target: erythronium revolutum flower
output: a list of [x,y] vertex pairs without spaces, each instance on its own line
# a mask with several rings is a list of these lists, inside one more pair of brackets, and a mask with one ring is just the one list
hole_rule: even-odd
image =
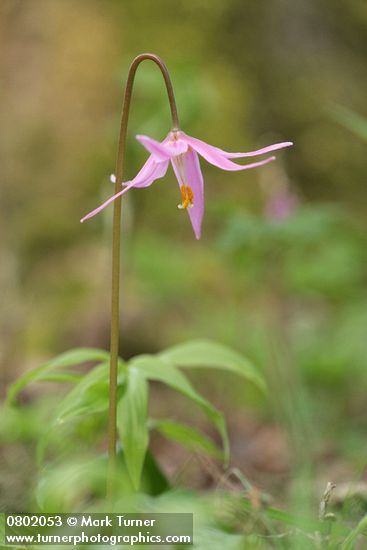
[[[227,153],[189,136],[179,130],[179,119],[172,84],[168,70],[162,59],[155,54],[147,52],[134,57],[128,71],[123,101],[116,164],[116,175],[112,180],[115,184],[114,195],[98,208],[86,216],[81,221],[94,216],[114,200],[112,231],[111,326],[108,425],[108,453],[107,500],[112,509],[114,501],[117,475],[117,434],[118,375],[120,324],[119,290],[120,284],[121,200],[118,198],[132,187],[146,187],[152,184],[155,180],[164,176],[171,161],[181,190],[182,203],[178,208],[187,209],[196,237],[200,238],[202,220],[204,209],[204,197],[203,180],[200,168],[198,153],[211,163],[225,170],[241,170],[265,164],[275,158],[271,157],[259,162],[242,166],[232,162],[231,158],[249,157],[264,154],[291,145],[290,142],[276,144],[250,153]],[[162,143],[143,136],[137,136],[139,140],[151,154],[144,166],[133,180],[124,183],[124,162],[128,122],[134,81],[138,66],[145,60],[153,61],[159,69],[165,82],[172,122],[171,131]],[[135,482],[138,490],[139,481]]]
[[[140,188],[150,186],[155,180],[164,177],[171,161],[180,189],[182,202],[177,208],[187,210],[196,238],[199,239],[201,235],[201,228],[204,211],[204,190],[203,177],[201,172],[198,154],[213,165],[228,171],[239,171],[259,167],[276,159],[275,155],[251,164],[239,165],[229,159],[233,158],[254,157],[293,145],[292,142],[284,142],[271,145],[252,152],[238,153],[229,153],[186,134],[182,130],[171,131],[163,141],[159,142],[147,136],[138,135],[137,140],[151,153],[148,159],[134,179],[122,183],[123,189],[80,220],[82,222],[98,213],[113,201],[133,187]],[[111,180],[115,182],[115,176],[111,175]]]

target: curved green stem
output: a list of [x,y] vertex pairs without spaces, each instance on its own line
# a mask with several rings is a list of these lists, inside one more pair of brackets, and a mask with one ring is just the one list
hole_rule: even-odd
[[[107,483],[107,496],[109,502],[113,502],[115,478],[117,428],[116,423],[117,401],[117,384],[119,345],[119,293],[120,271],[120,241],[121,219],[121,196],[114,201],[112,244],[112,296],[111,319],[110,364],[109,407],[108,434],[108,445],[109,463]],[[167,90],[172,120],[172,130],[179,130],[179,124],[176,104],[169,74],[166,66],[159,56],[151,53],[143,53],[135,58],[129,68],[124,96],[115,173],[116,177],[115,194],[120,191],[123,179],[125,150],[128,120],[133,87],[136,71],[140,63],[145,60],[150,60],[157,64],[163,76]]]

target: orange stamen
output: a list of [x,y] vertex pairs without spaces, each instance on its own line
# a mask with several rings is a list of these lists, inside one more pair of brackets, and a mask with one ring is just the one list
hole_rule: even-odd
[[193,205],[194,195],[191,187],[187,185],[182,185],[180,188],[181,193],[182,203],[179,207],[185,209],[193,207]]

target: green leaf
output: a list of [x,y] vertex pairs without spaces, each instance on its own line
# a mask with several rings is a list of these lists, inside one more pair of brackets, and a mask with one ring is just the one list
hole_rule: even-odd
[[158,355],[160,358],[178,367],[188,368],[199,367],[223,369],[235,373],[252,382],[265,393],[266,391],[266,385],[264,379],[252,363],[247,359],[238,353],[225,346],[209,340],[194,340],[168,349]]
[[190,450],[203,452],[220,460],[223,460],[223,452],[217,448],[213,441],[192,427],[183,424],[165,420],[151,420],[151,427],[160,432],[163,436],[180,444]]
[[148,446],[149,439],[149,435],[147,423],[148,405],[148,386],[145,375],[134,366],[130,366],[127,371],[127,379],[126,388],[124,393],[118,404],[117,422],[126,461],[126,465],[135,489],[139,489],[142,470],[144,461]]
[[142,483],[141,491],[146,494],[157,496],[168,491],[171,487],[169,482],[159,465],[152,454],[148,448],[146,454],[144,464],[143,466]]
[[58,373],[52,373],[48,375],[44,375],[46,376],[42,379],[42,382],[48,382],[69,383],[74,384],[78,383],[81,379],[83,375],[67,372],[62,372]]
[[82,379],[61,401],[55,411],[54,416],[54,423],[62,423],[77,416],[82,416],[86,414],[92,414],[106,410],[108,407],[108,381],[109,363],[106,362],[94,368],[85,375]]
[[[53,413],[52,418],[48,425],[48,429],[44,433],[37,445],[37,461],[39,465],[43,460],[45,450],[49,443],[49,440],[53,430],[57,426],[84,416],[95,414],[102,413],[108,410],[109,400],[109,362],[106,362],[93,368],[81,378],[79,382],[61,401],[57,406]],[[121,394],[125,380],[125,364],[119,359],[118,372],[118,390]]]
[[[75,417],[88,415],[102,412],[108,409],[109,399],[109,361],[101,364],[91,369],[69,393],[64,398],[58,406],[55,412],[55,423],[62,423]],[[117,381],[120,392],[126,380],[126,364],[119,358],[118,369],[118,377]]]
[[186,396],[199,405],[216,427],[221,435],[223,443],[225,461],[228,462],[229,458],[229,442],[224,417],[214,406],[195,391],[188,379],[176,368],[160,358],[159,356],[147,355],[141,355],[131,360],[129,364],[128,369],[132,367],[136,368],[150,380],[160,381]]
[[103,350],[91,348],[81,348],[69,351],[68,351],[49,361],[43,365],[24,374],[13,383],[9,388],[7,398],[7,403],[12,404],[19,393],[25,386],[31,383],[49,381],[50,379],[50,374],[56,369],[78,365],[85,362],[92,361],[101,361],[105,360],[109,357],[109,353]]

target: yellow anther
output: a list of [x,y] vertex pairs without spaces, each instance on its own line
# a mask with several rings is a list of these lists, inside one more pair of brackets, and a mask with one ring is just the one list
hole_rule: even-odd
[[180,187],[182,202],[183,203],[179,205],[178,208],[183,209],[191,208],[195,205],[193,204],[194,196],[194,195],[191,187],[187,185],[183,185]]

